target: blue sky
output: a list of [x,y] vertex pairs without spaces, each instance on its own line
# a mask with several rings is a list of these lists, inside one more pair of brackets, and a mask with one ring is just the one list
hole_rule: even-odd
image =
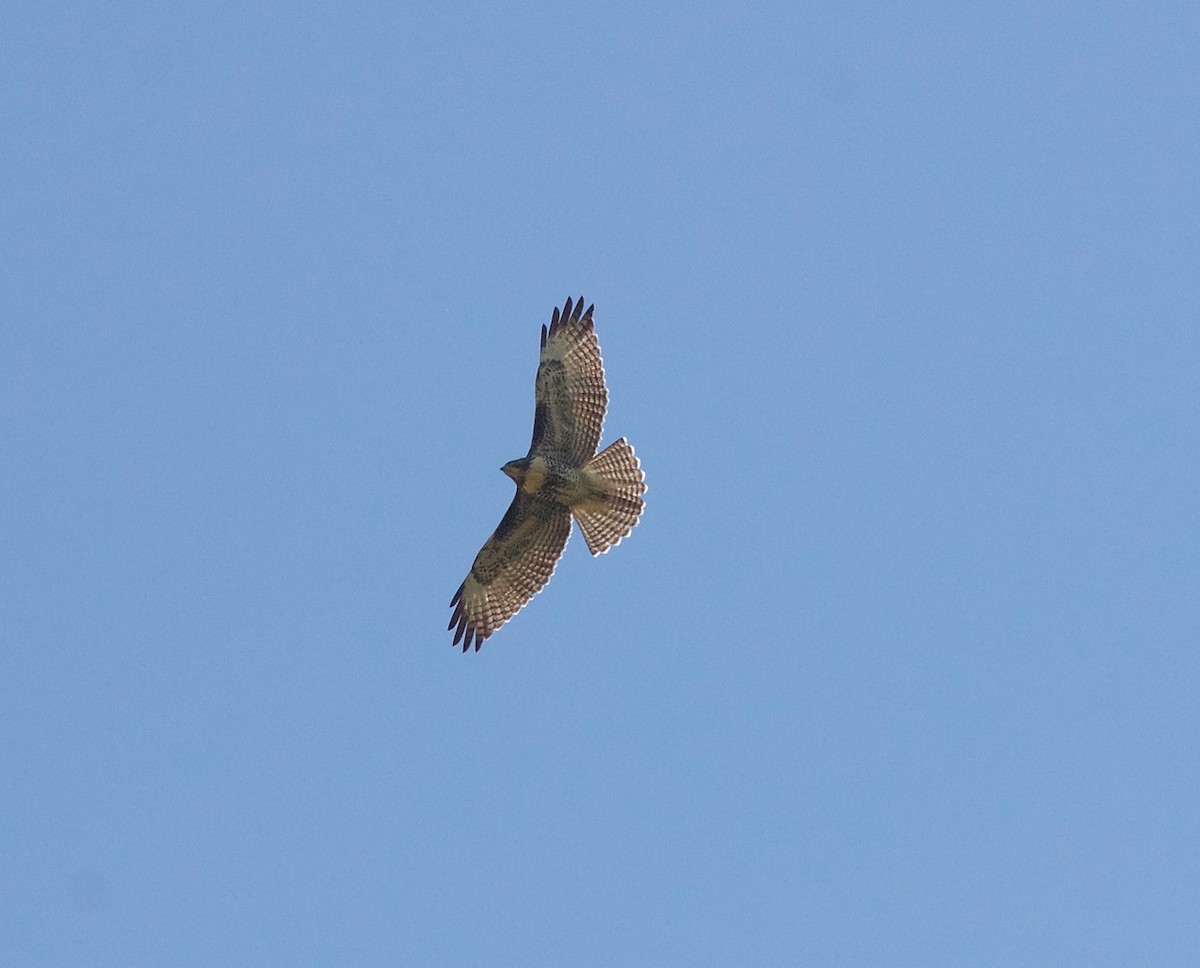
[[[1194,3],[660,4],[16,4],[0,15],[4,180],[0,273],[0,951],[23,966],[402,965],[1192,965],[1200,962],[1198,395],[1200,388],[1200,13]],[[576,534],[547,590],[475,655],[450,649],[448,600],[512,496],[499,466],[528,448],[538,333],[554,305],[580,292],[593,302],[612,395],[605,440],[627,435],[647,469],[648,511],[630,540],[594,561]]]

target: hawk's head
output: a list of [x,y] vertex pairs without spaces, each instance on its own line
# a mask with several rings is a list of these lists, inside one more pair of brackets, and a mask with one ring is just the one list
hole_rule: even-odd
[[538,493],[545,483],[547,475],[547,467],[544,459],[540,457],[530,458],[526,457],[508,462],[501,470],[516,482],[519,489],[530,494]]
[[501,468],[502,472],[511,478],[519,485],[524,481],[529,468],[530,463],[527,457],[510,461]]

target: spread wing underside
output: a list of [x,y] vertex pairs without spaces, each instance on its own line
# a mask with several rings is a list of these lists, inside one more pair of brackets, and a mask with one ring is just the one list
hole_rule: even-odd
[[555,308],[550,325],[542,328],[541,353],[535,388],[535,419],[530,454],[551,456],[571,465],[579,467],[594,455],[601,435],[607,402],[603,365],[592,317],[594,306],[585,307],[582,297],[574,305],[568,298],[561,312]]
[[570,513],[564,506],[518,491],[500,524],[477,555],[469,574],[450,602],[454,610],[448,629],[455,629],[454,644],[461,642],[464,653],[473,645],[477,652],[483,642],[534,597],[549,580],[569,537],[571,525]]

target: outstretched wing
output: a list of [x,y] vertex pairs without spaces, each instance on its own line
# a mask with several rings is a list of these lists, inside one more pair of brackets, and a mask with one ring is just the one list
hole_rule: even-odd
[[542,326],[541,353],[535,388],[535,417],[530,456],[548,455],[574,466],[581,466],[595,454],[600,437],[607,404],[607,393],[601,356],[592,318],[593,305],[584,310],[583,297],[574,306],[568,298],[561,312],[555,308],[549,328]]
[[571,525],[570,512],[563,506],[519,490],[500,524],[477,555],[469,573],[450,602],[454,610],[448,629],[456,629],[453,644],[461,642],[464,653],[472,644],[477,651],[483,642],[530,601],[549,579],[569,537]]

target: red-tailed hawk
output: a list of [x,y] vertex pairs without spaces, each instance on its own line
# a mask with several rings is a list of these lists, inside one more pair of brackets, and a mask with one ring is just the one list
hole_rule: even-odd
[[526,457],[508,462],[501,470],[516,482],[516,494],[502,521],[477,555],[470,572],[449,603],[454,609],[448,628],[455,630],[454,645],[475,649],[533,598],[549,580],[570,534],[573,515],[593,556],[602,554],[631,532],[643,511],[644,476],[633,449],[623,437],[596,454],[607,404],[603,365],[593,323],[593,305],[584,310],[582,297],[574,306],[569,298],[561,311],[554,309],[549,327],[542,325],[540,361],[535,382],[535,415],[531,446]]

